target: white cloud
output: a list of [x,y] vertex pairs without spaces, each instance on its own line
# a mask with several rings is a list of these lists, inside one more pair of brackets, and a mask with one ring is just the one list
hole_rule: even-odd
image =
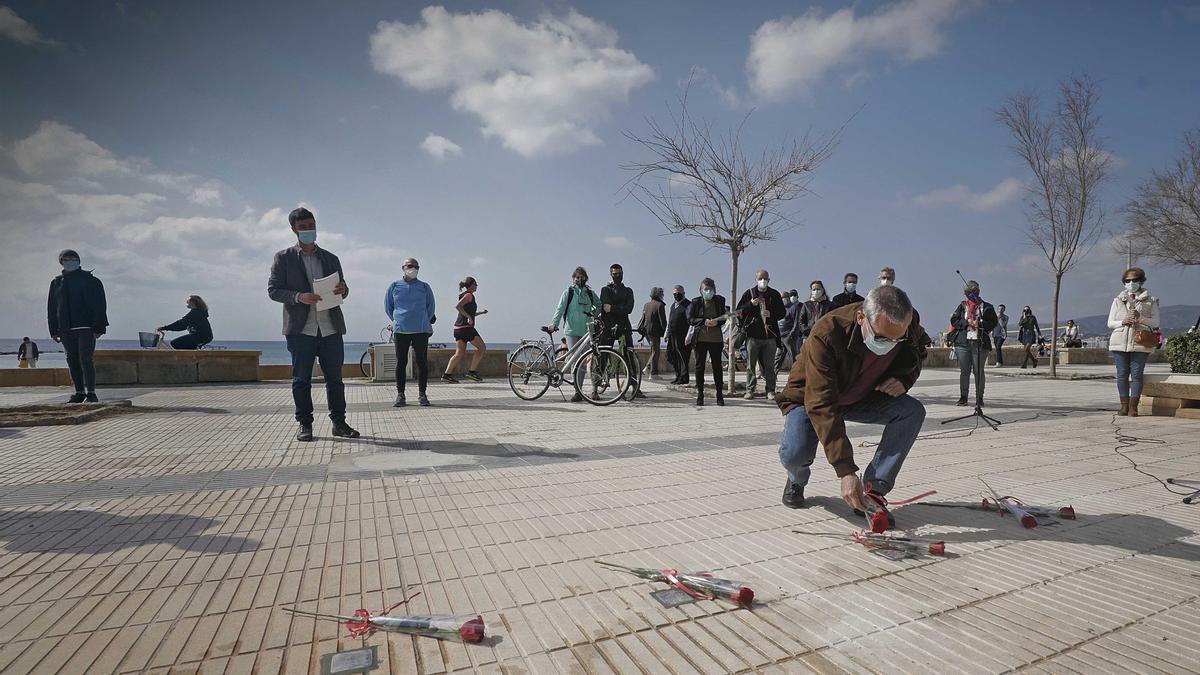
[[49,45],[57,44],[56,42],[43,38],[35,27],[27,21],[16,14],[14,10],[6,6],[0,6],[0,36],[25,45],[34,45],[38,44]]
[[380,22],[370,38],[371,59],[376,71],[396,77],[408,86],[425,91],[449,90],[453,108],[480,117],[484,136],[499,138],[504,146],[526,157],[560,154],[600,142],[593,125],[607,117],[610,107],[626,100],[633,89],[652,80],[653,70],[627,51],[617,48],[618,33],[607,25],[571,10],[565,17],[543,16],[533,23],[523,24],[507,13],[491,9],[477,13],[453,14],[441,7],[433,6],[423,9],[419,23]]
[[11,151],[11,155],[18,168],[30,176],[35,176],[95,178],[99,176],[128,175],[134,173],[131,163],[118,160],[113,154],[90,139],[67,126],[53,121],[44,121],[33,134],[16,142]]
[[632,250],[636,248],[635,244],[627,238],[623,236],[605,236],[602,241],[605,245],[614,248],[628,250]]
[[1010,203],[1019,197],[1024,187],[1022,182],[1014,178],[1007,178],[990,190],[983,192],[973,192],[966,185],[960,184],[932,191],[914,197],[909,201],[912,206],[922,207],[956,206],[969,210],[979,212],[994,210]]
[[193,189],[188,199],[192,203],[204,206],[220,206],[222,203],[222,196],[219,189],[212,187],[198,187]]
[[419,146],[430,156],[442,161],[448,157],[454,157],[461,156],[462,152],[461,146],[446,138],[433,133],[429,133]]
[[689,77],[680,81],[679,85],[683,87],[692,84],[698,84],[716,95],[728,107],[734,109],[745,107],[746,102],[736,88],[722,85],[717,76],[705,68],[698,66],[694,66]]
[[469,261],[469,266],[473,268],[477,268],[486,265],[488,261],[486,257],[480,256],[473,256]]
[[[779,100],[794,95],[805,95],[829,71],[856,66],[876,55],[906,63],[911,63],[937,55],[945,41],[944,28],[969,3],[958,0],[908,0],[885,5],[873,14],[856,16],[854,8],[846,8],[825,16],[815,8],[800,16],[767,21],[753,33],[746,67],[752,92],[766,100]],[[865,72],[860,69],[847,80],[850,87]]]

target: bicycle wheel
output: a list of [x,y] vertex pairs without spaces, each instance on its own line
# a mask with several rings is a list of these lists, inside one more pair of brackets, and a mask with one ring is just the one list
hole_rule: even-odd
[[384,343],[389,343],[393,341],[393,327],[390,325],[386,325],[380,332],[380,341]]
[[631,387],[631,380],[628,363],[617,350],[609,347],[599,347],[593,352],[585,356],[576,368],[574,382],[577,393],[590,403],[601,406],[609,405],[621,399]]
[[524,345],[516,350],[508,360],[508,381],[513,392],[521,399],[531,401],[541,397],[548,390],[550,383],[550,373],[553,367],[544,349],[536,345]]
[[364,351],[359,361],[360,369],[364,377],[370,379],[373,377],[373,366],[372,351],[369,349]]

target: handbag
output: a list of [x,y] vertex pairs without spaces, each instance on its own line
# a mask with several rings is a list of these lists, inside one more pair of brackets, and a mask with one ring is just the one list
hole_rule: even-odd
[[19,362],[18,367],[23,369],[25,368],[29,368],[29,364],[27,360],[23,358],[18,360],[20,361]]
[[1135,331],[1134,340],[1137,345],[1145,347],[1157,347],[1158,343],[1158,337],[1155,331],[1143,328]]

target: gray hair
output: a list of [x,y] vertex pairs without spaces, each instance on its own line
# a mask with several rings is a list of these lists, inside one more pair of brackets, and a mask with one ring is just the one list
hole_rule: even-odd
[[663,288],[659,287],[653,287],[650,291],[650,297],[653,299],[662,299],[664,292]]
[[768,271],[764,269],[760,269],[756,271],[755,277],[756,279],[760,276],[765,276],[769,278],[769,276],[770,276]]
[[882,314],[892,321],[898,323],[905,323],[911,320],[913,313],[913,307],[909,298],[906,293],[896,286],[879,286],[869,291],[863,306],[863,311],[872,322]]
[[978,282],[974,280],[969,280],[966,284],[964,291],[969,294],[970,293],[979,293],[980,289]]
[[893,267],[883,267],[880,271],[881,275],[893,276],[894,277],[896,273]]
[[411,265],[420,267],[418,261],[414,258],[409,257],[403,260],[401,267],[403,267]]

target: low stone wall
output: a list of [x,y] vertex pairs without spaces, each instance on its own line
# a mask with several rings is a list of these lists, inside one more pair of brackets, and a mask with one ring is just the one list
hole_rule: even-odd
[[262,352],[255,350],[186,350],[133,349],[129,350],[96,350],[95,355],[97,385],[143,384],[181,384],[203,382],[233,382],[256,381],[259,377],[258,362]]
[[[950,358],[953,348],[945,347],[929,347],[928,354],[924,367],[958,367],[958,361]],[[1002,347],[1004,356],[1005,367],[1019,367],[1024,356],[1024,347],[1020,345],[1006,345]],[[986,358],[986,365],[994,366],[996,362],[996,355],[995,350],[990,350]],[[1050,356],[1038,358],[1038,366],[1048,366],[1050,362]]]
[[1169,416],[1196,419],[1200,419],[1200,375],[1190,374],[1171,373],[1169,374],[1148,374],[1144,376],[1142,395],[1138,409],[1140,415]]

